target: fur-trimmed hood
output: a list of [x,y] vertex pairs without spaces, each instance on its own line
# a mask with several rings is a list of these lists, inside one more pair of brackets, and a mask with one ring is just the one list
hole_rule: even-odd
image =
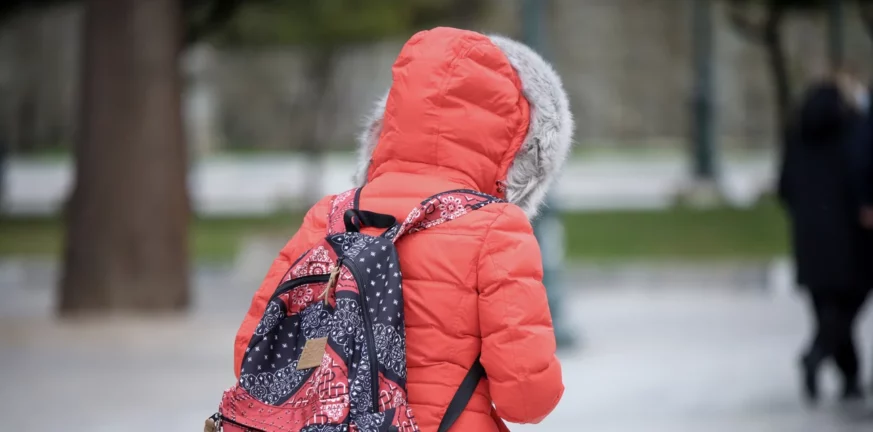
[[442,176],[480,191],[501,197],[521,207],[530,218],[535,216],[549,188],[570,151],[574,126],[567,96],[560,79],[551,66],[527,46],[501,36],[487,36],[474,32],[448,28],[438,28],[416,34],[406,43],[393,67],[393,84],[388,94],[378,100],[359,139],[358,171],[355,180],[360,186],[385,173],[396,171]]

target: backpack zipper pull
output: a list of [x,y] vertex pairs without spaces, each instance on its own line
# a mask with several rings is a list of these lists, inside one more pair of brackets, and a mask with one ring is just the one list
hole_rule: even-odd
[[330,290],[336,286],[340,270],[339,261],[329,269],[330,274],[329,279],[324,290],[321,295],[324,299],[325,304],[328,304],[329,300],[329,296]]

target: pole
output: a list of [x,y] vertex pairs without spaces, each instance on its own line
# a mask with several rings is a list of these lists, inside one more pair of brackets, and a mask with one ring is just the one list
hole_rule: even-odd
[[0,136],[0,215],[4,212],[6,203],[5,202],[6,197],[5,188],[8,183],[6,181],[6,177],[7,169],[6,171],[7,155],[7,140],[6,136]]
[[[568,348],[575,344],[575,339],[562,315],[564,295],[563,285],[561,280],[564,255],[564,229],[562,221],[551,205],[551,200],[547,198],[543,211],[533,222],[535,234],[541,247],[544,273],[543,282],[546,288],[558,348]],[[544,7],[547,0],[523,0],[521,11],[522,15],[523,42],[546,58],[546,45],[543,40],[542,27],[542,22],[544,18]]]
[[711,183],[715,176],[714,136],[712,99],[713,93],[713,35],[712,0],[691,0],[693,11],[692,15],[694,84],[693,105],[693,131],[692,135],[694,176],[697,181],[703,183]]
[[842,65],[844,58],[843,48],[844,36],[843,30],[844,24],[843,2],[840,0],[829,0],[828,14],[829,48],[829,55],[832,68],[836,69]]

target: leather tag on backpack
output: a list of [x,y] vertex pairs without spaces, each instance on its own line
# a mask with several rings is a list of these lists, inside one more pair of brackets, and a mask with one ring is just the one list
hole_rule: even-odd
[[308,339],[298,361],[296,370],[304,370],[320,366],[325,352],[328,338],[323,336],[322,338]]

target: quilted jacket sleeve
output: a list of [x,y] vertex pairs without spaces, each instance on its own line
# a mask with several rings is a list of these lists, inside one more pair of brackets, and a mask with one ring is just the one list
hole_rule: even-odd
[[250,307],[236,335],[234,347],[234,370],[238,379],[240,371],[243,355],[253,333],[264,311],[268,301],[278,284],[293,262],[326,235],[328,213],[333,196],[328,196],[311,208],[307,213],[299,230],[282,249],[270,267],[263,281],[253,297]]
[[502,213],[487,231],[479,260],[479,315],[482,340],[481,361],[489,378],[490,392],[498,414],[501,418],[514,423],[538,423],[555,408],[564,391],[561,368],[555,353],[556,345],[546,293],[542,280],[543,273],[540,250],[530,224],[520,208],[507,204]]

